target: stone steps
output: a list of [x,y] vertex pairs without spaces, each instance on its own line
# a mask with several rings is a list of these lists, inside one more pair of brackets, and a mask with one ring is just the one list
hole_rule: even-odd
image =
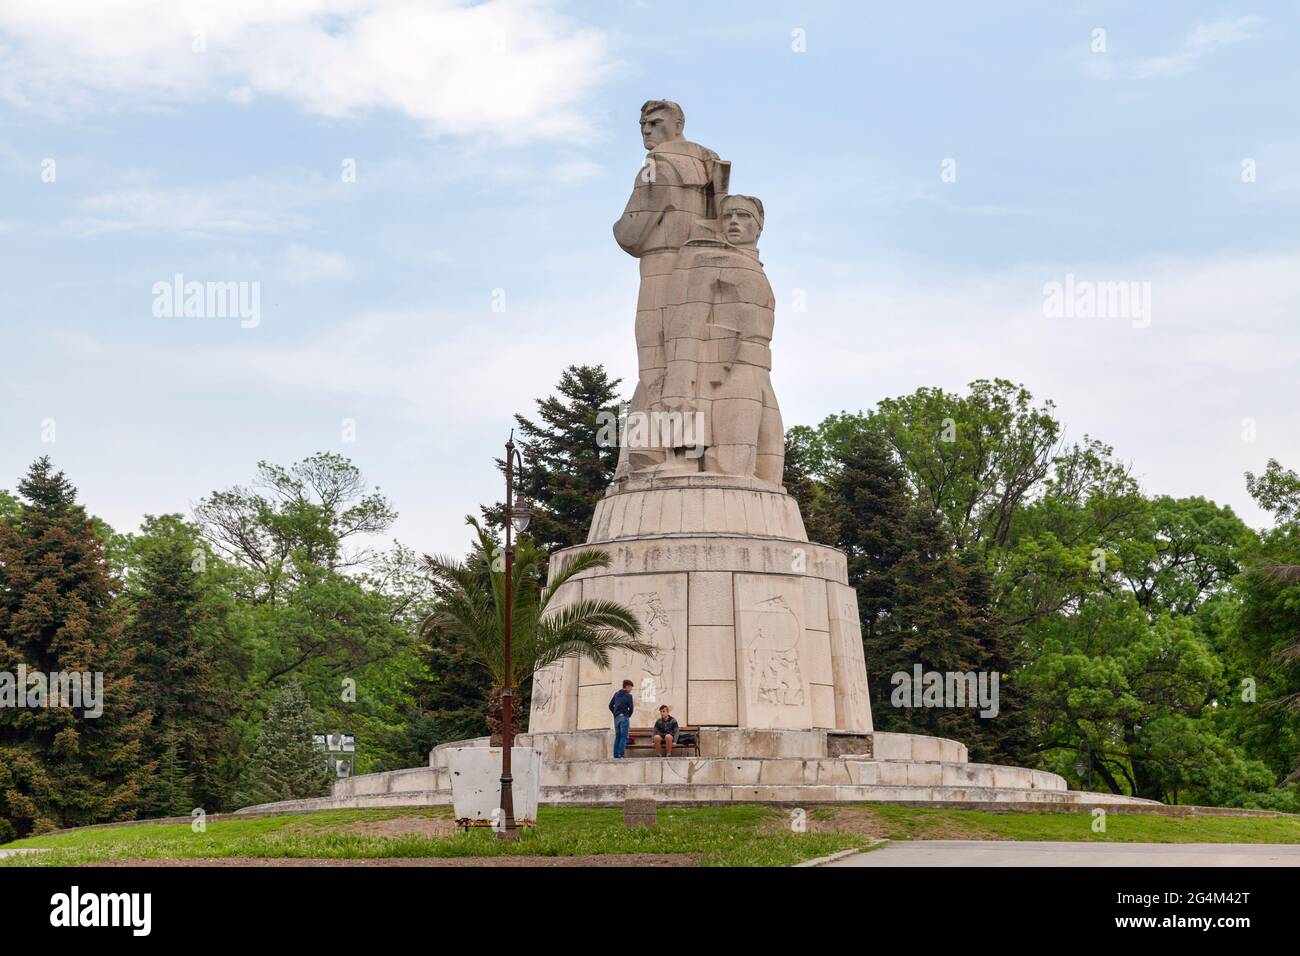
[[917,803],[931,805],[1004,805],[1008,804],[1075,805],[1162,806],[1154,801],[1068,790],[1035,790],[989,787],[855,785],[679,785],[660,784],[632,786],[600,785],[542,786],[541,800],[546,806],[621,805],[623,800],[630,797],[654,799],[664,804],[713,803]]
[[[542,786],[679,784],[698,785],[850,785],[987,787],[1000,789],[1067,790],[1066,780],[1055,774],[1022,768],[948,761],[917,761],[846,758],[745,758],[677,757],[667,758],[651,757],[616,760],[609,758],[568,762],[546,761],[543,765]],[[359,776],[336,782],[335,796],[347,797],[444,790],[450,787],[449,771],[443,765]]]
[[[936,806],[975,806],[983,808],[1011,805],[1070,806],[1161,807],[1157,802],[1113,795],[1074,791],[983,787],[863,785],[839,785],[643,784],[639,785],[585,784],[581,785],[549,785],[541,787],[541,802],[549,806],[620,806],[628,797],[653,799],[663,804],[785,803],[790,804],[881,803],[922,804]],[[276,812],[304,812],[327,809],[424,807],[451,805],[451,794],[449,790],[414,790],[292,801],[243,808],[238,813]]]
[[1066,780],[1056,774],[1021,768],[951,762],[883,761],[847,758],[781,759],[744,759],[675,757],[642,759],[608,759],[563,763],[548,762],[543,765],[542,786],[592,786],[687,785],[692,786],[737,785],[810,786],[826,785],[937,786],[980,787],[1010,790],[1067,790]]
[[[667,803],[777,802],[783,803],[889,802],[992,806],[1004,805],[1163,806],[1152,801],[1068,790],[1064,777],[1044,771],[968,762],[968,749],[957,741],[921,735],[880,732],[868,735],[821,731],[763,730],[713,727],[701,733],[702,756],[658,757],[648,753],[620,760],[610,758],[611,730],[523,734],[519,745],[535,747],[542,752],[541,802],[553,805],[620,805],[625,797],[647,797]],[[431,752],[428,766],[359,776],[335,782],[333,796],[246,809],[309,810],[329,808],[427,806],[451,804],[451,775],[446,763],[449,747],[490,745],[486,737],[439,746]]]

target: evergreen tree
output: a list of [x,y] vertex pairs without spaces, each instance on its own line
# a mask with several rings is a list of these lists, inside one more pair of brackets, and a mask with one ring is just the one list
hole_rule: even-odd
[[[131,629],[137,649],[136,668],[138,697],[153,713],[150,745],[169,773],[160,774],[153,792],[157,814],[189,813],[195,806],[212,810],[220,806],[224,788],[218,776],[221,751],[237,745],[229,731],[231,695],[224,692],[212,651],[201,644],[209,613],[204,602],[203,578],[209,561],[196,530],[176,515],[145,518],[142,535],[131,542],[139,557],[129,586],[134,615]],[[185,794],[177,793],[177,780],[190,780],[194,788]]]
[[[585,542],[596,505],[611,483],[618,459],[617,434],[606,427],[610,418],[599,418],[602,412],[618,415],[618,379],[611,380],[602,365],[568,367],[562,375],[554,395],[537,401],[539,422],[520,415],[515,416],[520,436],[519,445],[524,468],[519,486],[534,507],[528,534],[542,547],[553,550]],[[500,526],[502,508],[483,509],[490,523]],[[600,443],[602,435],[616,440]]]
[[137,702],[132,672],[134,650],[122,617],[114,604],[115,588],[103,549],[92,522],[77,503],[75,487],[44,458],[37,460],[17,488],[22,500],[19,513],[11,522],[0,522],[0,672],[16,673],[19,665],[42,674],[89,674],[102,681],[101,714],[97,718],[72,707],[0,707],[0,815],[20,834],[135,817],[145,804],[145,791],[156,769],[143,743],[152,714]]
[[[903,534],[911,504],[903,474],[883,440],[872,432],[860,431],[834,455],[834,473],[829,482],[831,502],[829,506],[838,535],[837,543],[846,553],[849,582],[857,591],[864,639],[869,647],[888,625],[896,588],[894,571],[903,554]],[[869,671],[874,675],[873,662],[868,656]]]
[[244,773],[238,802],[244,806],[280,801],[323,796],[329,794],[331,779],[326,754],[314,743],[313,736],[324,732],[301,684],[290,679],[272,701],[259,733],[252,757]]
[[163,732],[157,744],[159,751],[158,774],[150,791],[150,815],[165,817],[189,815],[196,805],[205,806],[194,798],[195,779],[191,768],[196,763],[188,758],[183,749],[186,743],[180,732],[172,727]]
[[431,676],[417,685],[416,694],[422,710],[410,732],[419,740],[419,750],[424,754],[439,744],[488,735],[487,706],[492,687],[490,674],[482,667],[457,635],[441,627],[431,627],[427,629],[429,671]]
[[832,543],[838,540],[839,531],[830,496],[823,484],[817,478],[818,450],[809,443],[813,431],[805,426],[794,426],[786,432],[783,483],[788,493],[797,501],[809,540],[816,543]]

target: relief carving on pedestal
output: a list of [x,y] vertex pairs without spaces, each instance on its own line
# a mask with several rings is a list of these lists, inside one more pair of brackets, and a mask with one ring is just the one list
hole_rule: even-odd
[[531,706],[534,721],[548,721],[557,715],[563,690],[563,665],[557,662],[538,671],[534,675]]
[[802,631],[799,619],[784,597],[779,595],[756,604],[753,610],[762,616],[753,637],[745,646],[745,655],[752,700],[756,703],[779,706],[801,706],[805,703],[804,683],[799,658],[799,647]]

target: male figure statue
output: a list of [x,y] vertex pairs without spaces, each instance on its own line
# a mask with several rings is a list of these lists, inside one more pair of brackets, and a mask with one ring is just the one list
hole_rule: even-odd
[[[647,156],[622,216],[613,226],[614,237],[623,250],[639,259],[641,277],[635,328],[639,372],[638,381],[629,409],[628,435],[645,434],[644,420],[648,410],[659,402],[666,363],[664,348],[664,319],[667,287],[679,248],[688,239],[695,221],[717,216],[717,198],[726,194],[730,165],[711,150],[683,139],[684,115],[680,105],[667,100],[650,100],[641,107],[641,132]],[[616,481],[664,462],[664,449],[643,444],[632,449],[626,440],[621,447]],[[642,428],[633,427],[634,415],[642,418]]]

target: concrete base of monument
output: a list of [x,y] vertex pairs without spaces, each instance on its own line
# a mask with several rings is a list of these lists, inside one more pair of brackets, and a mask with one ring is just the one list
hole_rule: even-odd
[[[542,755],[540,802],[546,806],[617,806],[629,797],[652,798],[664,804],[784,803],[813,804],[880,802],[989,808],[999,806],[1123,807],[1162,806],[1155,801],[1108,794],[1068,790],[1065,779],[1050,772],[968,762],[966,746],[943,738],[897,733],[845,734],[832,731],[798,731],[702,728],[701,754],[661,758],[648,751],[632,751],[626,759],[612,759],[612,731],[577,731],[520,735],[519,746],[536,748]],[[488,737],[439,746],[431,752],[428,767],[365,775],[335,782],[332,796],[251,807],[238,812],[364,807],[441,806],[452,802],[448,755],[456,748],[489,746]]]

